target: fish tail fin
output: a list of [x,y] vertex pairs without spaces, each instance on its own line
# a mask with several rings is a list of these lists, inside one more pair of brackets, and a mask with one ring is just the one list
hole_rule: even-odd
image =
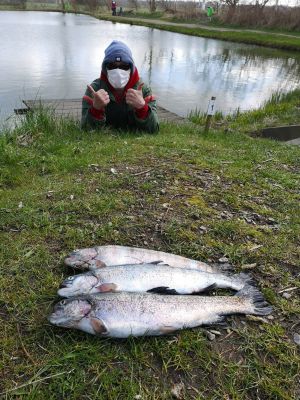
[[245,273],[237,273],[239,274],[234,274],[232,277],[236,283],[236,290],[241,290],[246,286],[250,286],[255,284],[255,282],[254,280],[249,274]]
[[262,293],[256,288],[250,285],[245,285],[242,289],[235,294],[235,296],[247,299],[250,301],[250,309],[246,311],[249,314],[259,315],[261,316],[268,315],[272,312],[273,308],[266,302],[264,297]]
[[233,265],[227,263],[221,264],[214,263],[210,263],[209,266],[211,269],[206,272],[218,273],[222,273],[227,274],[225,273],[230,273],[235,270],[234,269]]

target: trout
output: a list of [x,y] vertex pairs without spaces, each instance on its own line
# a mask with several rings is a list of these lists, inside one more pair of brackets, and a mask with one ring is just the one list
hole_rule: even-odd
[[216,324],[222,321],[226,315],[237,314],[269,315],[273,309],[265,302],[261,293],[251,286],[246,286],[234,296],[176,296],[147,293],[103,293],[96,295],[85,295],[74,298],[64,299],[55,305],[52,313],[48,319],[52,324],[62,327],[79,329],[88,333],[103,337],[124,338],[131,336],[162,335],[186,328],[192,328],[202,325]]
[[181,256],[169,253],[141,248],[113,245],[106,245],[104,246],[98,246],[91,248],[80,249],[72,252],[65,260],[65,264],[73,268],[83,270],[94,270],[106,266],[130,264],[137,264],[150,263],[159,260],[167,264],[171,267],[197,269],[206,272],[217,272],[217,269],[203,262],[186,258]]
[[175,294],[191,294],[206,291],[215,288],[229,288],[235,290],[241,290],[245,285],[252,282],[251,278],[246,274],[238,274],[230,276],[223,274],[209,273],[198,270],[192,269],[171,267],[167,265],[157,262],[149,264],[140,264],[123,265],[107,267],[68,277],[62,283],[58,292],[58,296],[67,297],[83,294],[93,294],[101,292],[146,292],[148,291],[160,293]]

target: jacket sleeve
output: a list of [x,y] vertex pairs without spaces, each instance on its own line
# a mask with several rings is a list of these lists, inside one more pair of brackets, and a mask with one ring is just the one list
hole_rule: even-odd
[[[104,111],[100,111],[93,108],[93,102],[91,98],[91,93],[89,89],[87,89],[84,96],[83,95],[82,104],[81,127],[81,128],[89,130],[92,129],[98,129],[105,125],[106,120]],[[99,89],[94,81],[91,85],[94,89],[96,91]]]
[[159,122],[157,114],[157,110],[156,101],[153,95],[151,90],[148,86],[144,85],[142,89],[143,91],[143,96],[148,106],[148,113],[146,117],[147,118],[140,118],[136,115],[139,113],[135,112],[134,114],[136,125],[139,129],[146,131],[150,133],[154,133],[158,132],[159,128]]

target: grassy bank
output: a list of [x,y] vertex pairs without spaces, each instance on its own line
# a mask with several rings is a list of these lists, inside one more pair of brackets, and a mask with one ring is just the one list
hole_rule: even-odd
[[300,44],[299,37],[286,36],[275,33],[253,31],[240,29],[241,30],[215,30],[213,26],[208,26],[204,28],[192,26],[183,26],[179,24],[167,25],[167,22],[163,20],[152,21],[145,19],[120,17],[116,17],[101,15],[96,15],[96,17],[103,20],[107,20],[143,26],[146,26],[158,29],[189,35],[235,42],[249,44],[253,44],[261,46],[296,51],[300,51]]
[[[232,132],[239,131],[254,136],[259,136],[261,131],[264,127],[300,124],[300,89],[287,93],[276,93],[258,109],[240,113],[238,109],[232,114],[225,116],[220,113],[216,113],[211,126],[224,132]],[[205,126],[206,114],[200,111],[195,110],[189,114],[189,118],[192,122],[198,125]]]
[[[136,16],[132,15],[129,17],[112,16],[107,10],[107,8],[103,8],[93,11],[90,10],[86,7],[78,6],[76,12],[85,14],[90,15],[96,18],[104,20],[150,27],[173,32],[202,37],[248,44],[253,44],[268,47],[296,51],[300,50],[299,32],[294,37],[282,34],[283,32],[273,32],[244,29],[236,29],[228,27],[229,30],[225,30],[212,24],[201,26],[195,26],[195,24],[181,24],[182,20],[175,22],[174,20],[166,19],[162,12],[158,12],[153,14],[145,13],[138,13]],[[56,4],[42,4],[29,2],[26,6],[26,11],[54,11],[63,12]],[[0,6],[0,10],[23,10],[13,6]],[[65,11],[71,13],[75,12],[70,6]]]
[[[84,133],[72,122],[57,120],[43,113],[35,113],[12,133],[0,137],[0,173],[1,253],[0,259],[1,368],[0,391],[8,399],[169,399],[174,385],[183,382],[183,399],[296,399],[299,395],[300,356],[293,338],[299,330],[299,209],[299,172],[300,148],[247,136],[245,121],[226,132],[221,128],[204,135],[202,125],[177,126],[165,123],[157,136],[110,131]],[[56,291],[62,279],[72,273],[63,263],[64,257],[73,249],[108,243],[147,247],[172,252],[212,263],[226,256],[237,271],[249,272],[274,308],[272,316],[267,319],[244,317],[229,317],[226,327],[217,327],[214,340],[208,340],[206,330],[201,328],[182,332],[168,337],[131,339],[118,341],[93,337],[78,331],[60,329],[49,324],[46,317],[57,298]]]

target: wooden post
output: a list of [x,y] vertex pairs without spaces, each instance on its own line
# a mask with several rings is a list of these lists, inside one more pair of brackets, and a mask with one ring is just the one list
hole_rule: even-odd
[[215,103],[216,97],[212,96],[210,100],[208,106],[206,121],[205,126],[204,132],[207,133],[209,130],[211,122],[212,117],[215,113]]

